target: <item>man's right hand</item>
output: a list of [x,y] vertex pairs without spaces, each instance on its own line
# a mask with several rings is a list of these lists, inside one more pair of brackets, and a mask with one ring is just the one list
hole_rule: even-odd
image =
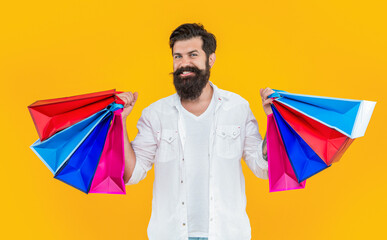
[[117,94],[117,98],[118,97],[125,102],[124,109],[121,115],[123,119],[126,119],[128,115],[129,115],[133,108],[138,97],[138,93],[137,92],[131,93],[133,92],[125,92],[123,93]]

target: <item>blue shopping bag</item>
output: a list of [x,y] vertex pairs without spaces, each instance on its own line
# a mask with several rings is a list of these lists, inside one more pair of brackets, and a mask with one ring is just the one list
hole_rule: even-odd
[[276,97],[275,101],[279,102],[290,107],[323,124],[336,130],[353,139],[364,135],[374,109],[376,102],[361,100],[355,100],[307,95],[289,93],[284,91],[274,90],[276,92],[268,97]]
[[76,150],[69,159],[57,173],[54,177],[86,193],[88,193],[93,178],[99,161],[113,115],[108,113],[102,120],[94,129],[91,133],[84,141]]
[[282,117],[279,113],[277,109],[272,105],[273,114],[276,122],[283,142],[286,150],[287,155],[292,166],[298,181],[300,183],[310,177],[323,170],[327,168],[328,166],[309,146],[291,127]]

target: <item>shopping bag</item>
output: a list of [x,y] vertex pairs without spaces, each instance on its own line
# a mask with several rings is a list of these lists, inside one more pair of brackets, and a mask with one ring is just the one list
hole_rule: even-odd
[[267,118],[267,143],[268,165],[269,184],[269,188],[270,192],[289,190],[296,189],[301,189],[305,187],[306,180],[299,183],[289,160],[279,132],[274,118],[273,114],[270,114]]
[[[111,164],[116,164],[115,159],[106,162],[106,158],[119,156],[122,164],[118,167],[121,171],[120,193],[125,193],[125,189],[122,178],[124,169],[123,127],[121,114],[124,102],[114,94],[122,93],[113,90],[103,92],[87,94],[71,97],[39,101],[29,106],[29,110],[33,119],[40,138],[35,143],[31,145],[31,148],[54,175],[55,178],[64,182],[86,193],[90,191],[91,185],[95,176],[102,156],[101,164],[108,168],[116,169],[117,166],[108,166]],[[121,134],[121,144],[112,147],[112,143],[108,144],[114,151],[109,151],[103,156],[106,140],[110,131],[112,136],[116,137]],[[110,171],[108,177],[119,183],[117,176],[116,171]],[[110,185],[104,192],[107,193],[116,193]],[[119,117],[113,117],[120,108]],[[95,186],[92,192],[98,192]],[[100,170],[97,176],[101,175]],[[116,140],[113,144],[117,144]]]
[[121,114],[124,109],[120,109],[116,111],[115,110],[112,122],[106,140],[105,145],[102,152],[101,157],[90,188],[90,193],[106,193],[125,194],[125,185],[123,180],[123,176],[125,164],[124,146],[123,131],[123,122]]
[[325,169],[329,166],[311,149],[308,145],[290,126],[282,117],[274,106],[272,104],[272,109],[278,129],[280,133],[282,141],[284,145],[289,159],[297,178],[298,182],[300,183],[315,174]]
[[42,142],[57,132],[62,130],[100,111],[105,108],[110,104],[114,102],[120,104],[124,104],[119,98],[115,96],[118,92],[111,90],[68,97],[37,101],[29,106],[28,107],[40,139]]
[[89,117],[55,134],[49,138],[43,141],[38,140],[30,147],[35,153],[46,165],[53,174],[55,175],[57,172],[70,157],[81,144],[104,117],[110,112],[108,108],[106,108]]
[[275,93],[269,96],[276,99],[274,101],[279,102],[325,125],[338,131],[351,138],[356,138],[364,135],[374,109],[376,102],[361,100],[355,100],[336,98],[307,95],[289,93],[284,91],[275,90]]
[[54,177],[86,193],[88,193],[93,178],[103,149],[108,131],[112,118],[112,114],[107,114],[102,120],[94,129],[91,133],[80,146],[76,150],[69,159],[57,173]]
[[343,154],[354,140],[343,134],[301,113],[279,102],[275,101],[273,103],[275,107],[278,111],[281,116],[291,127],[313,150],[327,165],[329,165],[339,160]]

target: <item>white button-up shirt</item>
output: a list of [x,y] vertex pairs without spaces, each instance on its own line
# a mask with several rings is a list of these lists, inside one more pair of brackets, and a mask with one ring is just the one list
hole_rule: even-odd
[[[268,179],[267,163],[262,156],[262,138],[258,131],[258,124],[246,100],[234,93],[219,89],[210,81],[216,102],[209,142],[209,157],[210,161],[209,172],[209,240],[246,240],[251,239],[251,231],[249,219],[246,212],[245,182],[241,164],[242,156],[247,165],[258,178]],[[138,134],[131,143],[136,156],[136,164],[128,184],[135,184],[142,180],[154,163],[155,167],[155,178],[153,188],[152,213],[148,228],[148,236],[150,240],[188,240],[187,205],[181,203],[187,200],[186,172],[188,170],[184,161],[185,128],[190,126],[183,126],[182,116],[178,109],[179,95],[175,94],[155,102],[143,110],[142,115],[137,124]]]

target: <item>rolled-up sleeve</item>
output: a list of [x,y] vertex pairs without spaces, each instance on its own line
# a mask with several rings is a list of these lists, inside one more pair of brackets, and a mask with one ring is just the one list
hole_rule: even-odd
[[131,143],[131,144],[136,156],[136,161],[134,169],[130,179],[126,184],[127,185],[136,184],[143,179],[144,179],[147,173],[152,167],[154,163],[155,156],[157,149],[157,139],[154,134],[151,123],[151,114],[148,108],[145,108],[142,112],[142,114],[137,124],[138,133],[135,138]]
[[256,176],[263,179],[268,179],[268,165],[267,161],[263,159],[262,147],[263,141],[261,136],[259,132],[258,124],[249,106],[248,107],[248,114],[246,122],[246,132],[244,144],[243,154],[243,158],[247,165]]

